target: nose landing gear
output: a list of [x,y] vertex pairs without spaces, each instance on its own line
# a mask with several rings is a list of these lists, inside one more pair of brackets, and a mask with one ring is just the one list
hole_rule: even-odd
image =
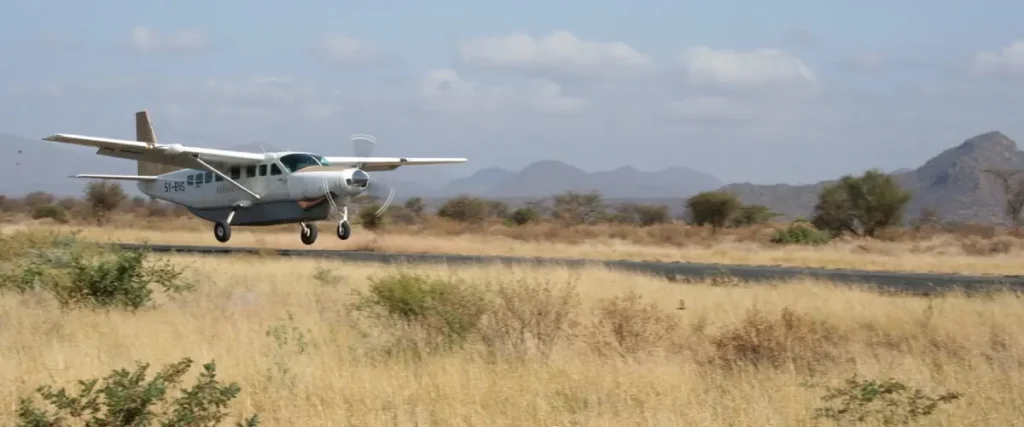
[[348,221],[348,207],[344,205],[341,209],[341,214],[342,218],[338,224],[337,233],[338,238],[342,240],[346,240],[350,237],[351,231]]

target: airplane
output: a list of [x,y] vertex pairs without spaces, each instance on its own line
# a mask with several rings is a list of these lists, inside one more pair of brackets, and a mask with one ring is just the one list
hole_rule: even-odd
[[371,180],[368,172],[391,171],[403,166],[451,164],[468,162],[467,158],[435,158],[369,157],[376,142],[374,137],[363,134],[352,135],[356,157],[326,156],[311,152],[285,151],[257,153],[158,143],[148,112],[144,110],[135,113],[136,141],[60,133],[43,138],[43,140],[98,148],[95,154],[137,161],[137,175],[77,174],[70,178],[135,181],[140,191],[150,197],[185,206],[191,214],[214,223],[213,232],[217,241],[224,243],[230,240],[232,226],[263,226],[299,223],[301,242],[312,246],[318,235],[316,222],[327,219],[333,207],[341,214],[336,233],[339,239],[346,240],[352,235],[348,219],[348,206],[353,198],[361,194],[374,195],[382,190],[388,192],[387,199],[374,215],[381,215],[394,198],[394,190]]

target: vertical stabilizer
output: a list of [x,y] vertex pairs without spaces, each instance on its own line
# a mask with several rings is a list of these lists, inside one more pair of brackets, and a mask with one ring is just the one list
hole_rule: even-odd
[[[140,142],[144,142],[153,147],[157,142],[154,130],[147,111],[143,110],[135,113],[136,131],[136,140]],[[161,164],[142,161],[138,161],[137,174],[143,176],[156,176],[179,170],[180,168]]]

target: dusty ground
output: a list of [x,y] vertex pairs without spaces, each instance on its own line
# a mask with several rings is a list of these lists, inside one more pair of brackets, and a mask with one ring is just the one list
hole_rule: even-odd
[[49,221],[22,221],[2,226],[7,231],[35,227],[68,231],[78,230],[83,237],[104,241],[199,245],[362,250],[385,252],[531,256],[759,265],[771,265],[963,274],[986,274],[1009,275],[1024,274],[1024,240],[1004,235],[991,238],[937,234],[897,241],[840,239],[822,246],[777,245],[766,241],[771,229],[734,230],[711,236],[707,230],[671,225],[644,228],[600,226],[565,230],[554,226],[507,227],[500,225],[470,228],[433,223],[416,227],[396,227],[378,233],[355,226],[352,237],[346,241],[337,240],[333,223],[325,222],[319,224],[319,240],[309,248],[299,241],[297,225],[266,228],[238,227],[232,229],[232,240],[223,245],[213,238],[211,224],[204,222],[173,219],[166,222],[158,220],[117,222],[105,227],[86,225],[57,225]]
[[[415,361],[389,359],[369,351],[388,330],[368,339],[359,337],[347,306],[353,289],[365,289],[369,278],[390,272],[377,265],[322,264],[309,260],[246,257],[207,259],[189,256],[177,258],[199,285],[197,293],[138,314],[76,311],[64,314],[45,298],[0,294],[0,404],[0,424],[11,425],[17,396],[30,394],[39,383],[69,385],[73,380],[101,376],[139,360],[161,365],[189,355],[199,363],[216,359],[220,379],[239,382],[243,390],[230,409],[238,415],[258,413],[264,425],[432,425],[629,426],[633,425],[768,426],[807,426],[823,392],[803,386],[809,381],[833,385],[855,373],[878,380],[891,377],[934,395],[950,389],[964,393],[961,399],[941,408],[922,426],[1024,426],[1024,366],[1024,300],[1010,296],[975,299],[951,296],[930,300],[907,297],[886,297],[814,283],[780,284],[776,287],[725,288],[706,285],[681,286],[656,279],[596,269],[575,273],[562,269],[457,268],[426,267],[421,270],[439,277],[455,276],[483,286],[495,283],[575,284],[582,305],[571,314],[585,326],[602,317],[591,310],[600,300],[632,290],[658,305],[662,323],[635,318],[631,324],[648,325],[635,336],[656,332],[656,325],[677,322],[679,327],[647,344],[653,352],[623,359],[586,329],[558,340],[547,358],[535,354],[524,359],[495,359],[480,345]],[[292,341],[276,342],[269,332],[276,327]],[[302,352],[294,345],[299,338],[308,345]]]

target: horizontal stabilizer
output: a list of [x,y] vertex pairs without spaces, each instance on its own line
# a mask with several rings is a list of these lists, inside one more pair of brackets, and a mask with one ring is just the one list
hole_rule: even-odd
[[74,178],[97,179],[112,180],[142,181],[155,181],[159,178],[156,176],[122,175],[87,174],[79,174],[71,177]]

